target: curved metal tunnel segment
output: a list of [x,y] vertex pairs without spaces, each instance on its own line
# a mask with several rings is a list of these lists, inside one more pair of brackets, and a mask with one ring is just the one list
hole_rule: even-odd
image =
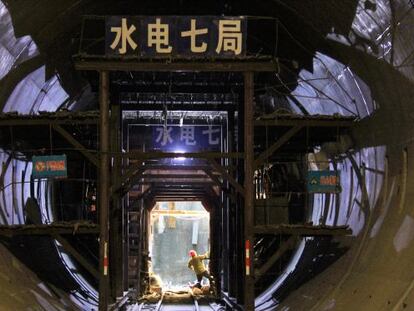
[[[341,171],[342,194],[332,199],[316,194],[307,218],[315,224],[322,223],[339,225],[347,224],[353,229],[353,236],[335,240],[342,249],[326,268],[317,269],[318,263],[330,256],[332,250],[322,239],[306,238],[299,242],[289,264],[282,275],[265,291],[256,297],[256,310],[401,310],[414,308],[414,262],[414,216],[411,204],[413,193],[414,170],[411,164],[414,151],[412,125],[414,117],[412,102],[414,95],[414,72],[413,68],[414,42],[411,24],[414,19],[413,7],[409,1],[359,1],[349,34],[333,29],[325,41],[315,37],[318,52],[307,51],[313,58],[312,70],[302,69],[298,75],[297,86],[292,92],[288,85],[283,95],[289,95],[289,109],[295,113],[355,115],[360,119],[352,134],[353,146],[345,139],[338,145],[322,145],[318,153],[323,159],[329,160],[339,153],[342,159],[329,163],[330,167]],[[62,108],[83,109],[83,97],[91,96],[89,87],[69,82],[77,79],[68,72],[68,60],[56,65],[59,74],[50,72],[51,65],[47,58],[47,45],[37,46],[36,41],[47,42],[47,31],[58,24],[52,20],[42,29],[38,29],[35,38],[15,34],[13,23],[25,24],[22,20],[29,8],[13,13],[17,21],[13,21],[6,5],[0,2],[0,14],[2,21],[0,28],[0,104],[4,112],[16,111],[25,114],[35,114],[41,111],[55,111]],[[70,258],[60,250],[56,252],[56,260],[61,260],[81,294],[71,291],[70,285],[63,289],[43,284],[38,277],[43,275],[21,264],[9,249],[1,247],[1,270],[8,285],[7,299],[0,302],[2,306],[16,305],[22,309],[39,305],[48,310],[89,308],[95,304],[96,292],[77,271]],[[1,152],[2,169],[1,173],[0,218],[2,224],[25,223],[23,208],[29,195],[30,164],[5,148]],[[54,33],[54,40],[59,41],[58,34],[78,27],[78,20],[69,22],[72,17],[92,6],[89,1],[78,1],[56,15],[63,21]],[[41,212],[42,223],[52,222],[47,182],[39,182],[34,186]],[[275,5],[282,3],[295,13],[295,6],[282,1],[269,1]],[[27,24],[19,31],[29,33]],[[296,37],[300,47],[302,38]],[[9,1],[12,8],[17,7]]]
[[[362,202],[364,219],[362,230],[357,236],[350,251],[329,268],[286,299],[279,308],[283,310],[346,310],[350,308],[369,310],[402,310],[412,305],[413,276],[411,272],[412,235],[410,198],[412,191],[410,185],[410,151],[412,147],[410,111],[412,91],[411,75],[406,78],[407,72],[402,73],[392,66],[367,55],[347,48],[337,58],[351,64],[351,68],[368,84],[379,107],[372,117],[362,120],[354,132],[355,147],[362,152],[374,148],[383,151],[379,158],[370,156],[362,161],[373,172],[377,171],[384,183],[368,185],[366,175],[361,184],[366,188],[367,195],[379,193],[378,200],[366,200]],[[306,295],[307,299],[300,300],[297,295]]]

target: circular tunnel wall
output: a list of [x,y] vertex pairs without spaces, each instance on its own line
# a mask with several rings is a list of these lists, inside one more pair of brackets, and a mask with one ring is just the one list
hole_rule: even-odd
[[[308,267],[319,258],[329,256],[330,248],[322,248],[321,241],[308,238],[301,241],[284,272],[269,289],[256,298],[257,310],[401,310],[413,308],[414,266],[414,216],[411,204],[414,177],[412,124],[414,120],[413,96],[414,71],[412,66],[414,45],[411,23],[414,19],[412,4],[408,1],[378,1],[346,1],[331,5],[341,14],[347,14],[348,8],[354,13],[350,29],[332,28],[324,32],[324,38],[315,38],[315,52],[300,43],[310,39],[292,34],[312,60],[310,68],[299,70],[296,88],[291,93],[308,114],[337,114],[357,117],[358,121],[352,133],[352,145],[321,146],[320,151],[331,167],[341,171],[342,195],[327,200],[326,196],[318,195],[313,198],[312,207],[307,216],[309,221],[334,225],[350,225],[354,235],[334,240],[346,251],[324,268],[317,271],[300,271],[311,276],[306,279],[295,279],[294,275],[300,267]],[[66,42],[63,34],[72,32],[80,26],[79,16],[92,6],[86,1],[74,4],[64,0],[60,9],[56,8],[29,19],[30,23],[40,26],[29,29],[23,18],[29,14],[29,9],[8,1],[7,6],[1,2],[0,11],[2,18],[0,37],[0,101],[4,112],[35,113],[74,107],[82,108],[82,96],[90,97],[89,88],[74,81],[78,77],[71,72],[70,56],[57,49],[48,49],[47,30],[58,25],[52,36],[55,43]],[[2,224],[22,224],[25,194],[28,190],[21,185],[2,188]],[[25,184],[30,176],[30,168],[25,161],[4,156],[2,161],[9,164],[3,167],[4,184],[12,180]],[[287,12],[296,11],[296,18],[307,19],[304,12],[309,4],[305,1],[266,1],[268,7],[282,3]],[[234,9],[235,3],[220,7],[225,13],[256,13],[263,9],[259,4],[253,8],[241,4],[242,9]],[[46,56],[55,54],[68,56],[61,63],[53,64]],[[47,216],[47,190],[39,196],[40,206]],[[310,27],[318,28],[317,17],[309,18]],[[35,13],[42,10],[42,5],[36,5]],[[39,16],[44,16],[48,22],[44,23]],[[18,35],[13,31],[17,25]],[[79,302],[77,308],[83,308]]]

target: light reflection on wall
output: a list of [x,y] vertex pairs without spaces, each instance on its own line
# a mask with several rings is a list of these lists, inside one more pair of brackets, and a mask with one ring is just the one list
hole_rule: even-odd
[[[308,216],[308,221],[312,221],[315,225],[323,223],[327,225],[349,225],[355,236],[359,235],[364,227],[367,216],[378,203],[378,197],[383,185],[385,164],[386,146],[381,146],[358,150],[350,150],[336,155],[336,169],[340,170],[342,192],[338,195],[315,194],[311,203],[311,209]],[[352,72],[350,68],[323,54],[317,53],[314,59],[313,72],[302,70],[299,75],[298,85],[292,94],[303,106],[310,115],[324,114],[329,115],[354,116],[358,119],[369,117],[378,107],[372,96],[368,85]],[[302,256],[308,240],[310,241],[314,238],[307,238],[302,240],[283,272],[271,286],[256,298],[256,310],[268,310],[275,307],[278,303],[272,296],[294,270]],[[329,169],[334,170],[331,154]],[[363,191],[368,196],[362,203]],[[329,204],[325,204],[328,195],[330,197]],[[290,101],[293,110],[295,105]],[[383,223],[379,222],[378,227]]]
[[11,17],[7,8],[1,0],[0,3],[0,76],[0,80],[4,78],[12,69],[17,67],[20,64],[39,54],[38,50],[36,45],[30,36],[27,36],[16,38],[12,23]]
[[[313,66],[313,73],[303,69],[299,74],[298,86],[292,93],[310,114],[318,114],[331,115],[338,114],[344,116],[355,116],[361,119],[373,113],[376,108],[375,103],[371,96],[369,88],[366,84],[345,65],[321,53],[317,53],[314,59]],[[292,108],[296,106],[292,105]]]
[[54,111],[68,98],[68,94],[62,88],[57,76],[52,77],[47,81],[45,81],[45,66],[44,66],[34,71],[25,77],[15,88],[13,92],[10,96],[3,110],[5,112],[16,111],[21,114],[36,114],[42,111]]
[[[354,237],[358,235],[365,224],[366,213],[375,208],[383,182],[384,176],[384,169],[386,148],[382,146],[367,148],[351,154],[337,165],[340,172],[342,192],[337,196],[330,194],[317,194],[314,196],[313,209],[310,219],[314,224],[322,224],[323,214],[327,214],[325,225],[349,225],[353,232]],[[366,193],[368,196],[364,201],[363,192],[361,186],[366,188]],[[327,209],[325,209],[325,201],[329,195],[330,199]],[[339,199],[339,205],[335,204],[337,199]],[[353,161],[350,160],[349,156],[353,156]],[[358,180],[362,176],[364,180]],[[359,170],[358,175],[355,170]],[[333,168],[331,163],[331,170]]]

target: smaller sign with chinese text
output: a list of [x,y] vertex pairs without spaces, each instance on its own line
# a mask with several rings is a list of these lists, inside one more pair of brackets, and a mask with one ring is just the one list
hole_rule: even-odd
[[32,178],[63,178],[67,177],[67,162],[66,155],[52,155],[50,156],[33,156],[32,161],[33,168],[32,169]]
[[309,193],[337,193],[341,192],[340,181],[340,171],[334,171],[324,170],[322,171],[308,171],[307,182],[307,188]]
[[192,16],[130,16],[126,17],[120,16],[110,16],[106,18],[105,43],[106,55],[135,56],[143,58],[160,57],[166,57],[213,58],[233,58],[246,56],[246,48],[247,22],[244,17]]
[[179,152],[215,151],[221,151],[221,126],[219,125],[192,126],[188,125],[181,126],[157,126],[153,128],[153,147],[162,151]]

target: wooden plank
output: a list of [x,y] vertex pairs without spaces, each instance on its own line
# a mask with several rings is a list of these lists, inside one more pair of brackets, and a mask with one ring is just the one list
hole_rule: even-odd
[[254,162],[254,166],[257,167],[261,165],[278,149],[282,146],[292,137],[300,130],[304,127],[301,125],[296,125],[290,129],[266,150],[261,154],[259,156]]
[[71,144],[80,152],[87,158],[97,167],[99,165],[97,157],[93,155],[80,143],[68,132],[58,124],[53,124],[52,126],[54,130],[55,130],[61,135]]
[[90,273],[96,278],[98,279],[99,277],[99,271],[82,256],[67,240],[60,235],[58,234],[53,235],[53,236],[62,246],[70,255],[74,258]]
[[281,225],[273,225],[255,226],[254,231],[255,234],[262,234],[285,235],[289,235],[312,236],[323,236],[346,235],[352,235],[352,230],[347,226],[324,226],[302,225],[297,225],[283,224]]
[[284,241],[279,247],[276,252],[272,255],[264,265],[255,271],[255,281],[256,281],[270,269],[282,256],[286,251],[294,247],[297,242],[298,238],[297,236],[290,236],[288,240]]

